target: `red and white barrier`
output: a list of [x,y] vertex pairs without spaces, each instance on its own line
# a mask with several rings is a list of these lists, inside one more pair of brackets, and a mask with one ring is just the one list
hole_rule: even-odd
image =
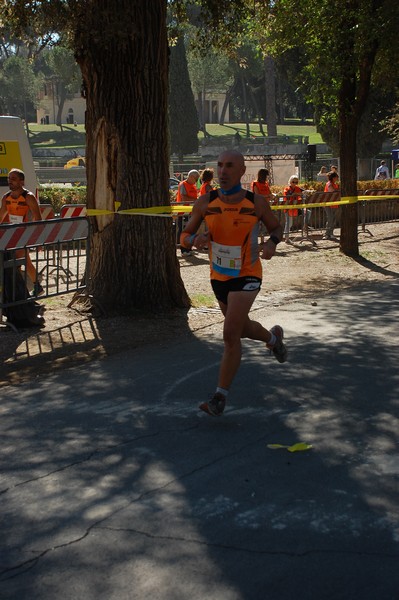
[[54,219],[55,217],[55,213],[53,208],[51,205],[47,205],[43,204],[45,205],[39,205],[40,213],[41,211],[42,220]]
[[41,245],[58,243],[87,238],[89,234],[89,225],[87,219],[79,219],[69,220],[55,219],[51,221],[26,223],[21,225],[0,225],[0,251],[11,249],[16,249]]
[[61,208],[60,213],[60,217],[63,218],[86,217],[86,204],[66,204]]

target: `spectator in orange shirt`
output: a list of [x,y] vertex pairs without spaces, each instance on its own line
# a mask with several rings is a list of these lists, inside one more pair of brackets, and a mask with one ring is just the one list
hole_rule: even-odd
[[[283,204],[300,204],[302,201],[302,189],[298,185],[298,176],[294,175],[289,178],[288,184],[290,184],[284,188],[283,197]],[[293,223],[293,218],[298,215],[298,210],[294,208],[284,211],[286,219],[285,221],[284,236],[284,241],[287,243],[292,243],[289,238],[290,232],[291,227]]]
[[[252,192],[264,196],[271,204],[272,196],[269,185],[267,179],[269,175],[269,171],[265,168],[262,168],[258,171],[256,180],[252,181],[251,186]],[[259,226],[260,241],[263,245],[266,231],[264,224],[260,221]]]
[[215,188],[212,186],[212,182],[214,177],[214,170],[211,168],[207,168],[202,171],[201,176],[201,184],[199,196],[200,194],[200,196],[210,192],[210,191]]
[[251,189],[254,193],[259,194],[266,197],[270,202],[271,193],[269,185],[267,179],[269,175],[269,171],[265,168],[261,168],[258,172],[256,180],[251,183]]
[[[190,170],[186,179],[179,184],[176,198],[176,202],[187,204],[191,204],[198,198],[198,191],[196,185],[200,175],[197,170]],[[178,217],[177,222],[178,231],[176,232],[179,240],[183,228],[183,224],[188,221],[188,217]],[[181,256],[188,256],[192,254],[191,250],[181,247]]]
[[[338,206],[331,206],[325,207],[326,221],[326,232],[322,239],[335,240],[337,239],[334,237],[335,215],[335,211]],[[339,186],[338,181],[339,177],[337,172],[331,170],[328,174],[328,181],[325,186],[324,192],[333,192],[339,190]]]

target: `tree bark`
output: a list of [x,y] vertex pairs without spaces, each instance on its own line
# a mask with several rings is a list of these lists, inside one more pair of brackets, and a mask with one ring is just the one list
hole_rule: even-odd
[[266,123],[268,136],[273,137],[277,137],[277,126],[276,103],[275,71],[273,58],[266,56],[264,59],[265,81],[266,95]]
[[260,132],[263,137],[265,137],[264,129],[263,128],[261,112],[260,112],[256,97],[250,85],[248,87],[250,96],[254,110],[257,119]]
[[[115,200],[121,203],[120,209],[142,208],[169,205],[169,167],[167,122],[168,66],[168,53],[166,23],[166,2],[162,0],[93,0],[85,2],[75,32],[75,48],[76,58],[81,68],[86,96],[86,124],[87,146],[86,155],[88,207],[113,211]],[[152,309],[189,306],[189,300],[180,275],[171,218],[114,214],[90,218],[92,230],[89,291],[109,310]]]
[[232,93],[233,86],[231,86],[227,91],[225,97],[225,98],[222,109],[219,122],[219,125],[224,125],[225,117]]
[[[351,105],[353,108],[348,108],[347,98],[354,98],[355,90],[355,77],[349,77],[344,80],[340,90],[339,101],[340,142],[340,167],[341,191],[342,197],[357,197],[357,164],[356,156],[357,115],[354,110],[354,99]],[[356,202],[342,206],[341,213],[341,225],[340,250],[345,254],[349,256],[359,256],[358,241],[358,206]]]
[[58,89],[62,89],[61,90],[58,95],[57,100],[57,108],[56,125],[60,127],[62,131],[62,114],[67,96],[66,91],[62,83],[60,83],[58,87]]
[[244,118],[246,126],[246,138],[249,139],[250,137],[250,126],[248,112],[248,105],[246,87],[246,80],[243,72],[241,70],[240,76],[241,80],[242,92],[242,98],[243,104]]

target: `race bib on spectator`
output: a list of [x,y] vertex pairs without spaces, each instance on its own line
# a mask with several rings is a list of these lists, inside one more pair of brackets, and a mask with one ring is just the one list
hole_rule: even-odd
[[14,224],[18,223],[22,223],[23,221],[23,216],[17,215],[15,215],[9,214],[9,219],[10,223]]

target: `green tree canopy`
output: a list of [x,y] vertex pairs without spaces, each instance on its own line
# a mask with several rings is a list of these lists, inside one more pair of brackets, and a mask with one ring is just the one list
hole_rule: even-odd
[[394,143],[399,145],[399,91],[396,94],[396,101],[392,109],[389,114],[385,116],[382,122],[385,132],[392,137]]
[[[282,41],[286,49],[302,49],[304,60],[304,66],[298,78],[305,87],[307,97],[315,106],[321,123],[338,121],[342,190],[344,196],[355,196],[357,192],[357,177],[356,168],[358,131],[362,116],[365,111],[372,84],[389,80],[390,60],[398,22],[398,7],[388,0],[353,0],[343,3],[336,0],[283,0],[279,2],[254,3],[259,7],[259,18],[263,23],[266,43],[270,51],[277,55],[281,53]],[[358,255],[357,230],[357,203],[342,207],[341,250],[347,254]],[[294,15],[295,27],[291,24]]]
[[18,116],[23,119],[28,120],[28,111],[30,106],[36,104],[38,91],[41,81],[34,73],[31,63],[23,57],[15,56],[9,56],[3,63],[0,73],[0,106],[3,113]]
[[54,89],[56,91],[57,109],[56,124],[62,128],[62,113],[66,99],[72,97],[80,87],[81,81],[81,74],[71,49],[61,45],[48,49],[44,55],[44,60],[48,68],[48,77],[52,80]]

